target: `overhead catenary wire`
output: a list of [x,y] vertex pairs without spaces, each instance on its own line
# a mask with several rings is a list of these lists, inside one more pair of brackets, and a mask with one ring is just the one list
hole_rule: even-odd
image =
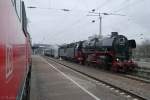
[[[114,0],[107,0],[106,3],[106,5],[102,5],[102,7],[96,9],[98,10],[102,10],[100,11],[107,10],[107,12],[112,12],[112,9],[118,8],[118,5],[124,4],[124,3],[128,1],[126,0],[120,0],[116,1],[116,0],[114,1],[117,2],[117,3],[112,2]],[[118,3],[121,2],[121,4],[116,4]],[[118,2],[118,1],[119,1],[120,2]],[[114,4],[116,5],[113,5]],[[109,6],[110,6],[110,7],[109,8]],[[111,8],[111,9],[110,10],[110,8]]]
[[[81,24],[83,26],[80,22],[85,18],[83,15],[83,18],[77,20],[72,23],[72,22],[67,25],[65,26],[67,27],[65,27],[59,31],[58,29],[58,33],[57,31],[56,34],[53,35],[57,36],[57,34],[59,35],[69,31],[73,28],[76,28],[78,24]],[[114,11],[115,12],[119,12],[126,9],[127,7],[132,5],[133,4],[134,6],[134,3],[127,5],[120,8]],[[100,9],[106,6],[108,5],[106,4],[111,3],[109,1],[111,0],[106,0],[103,4],[102,6],[102,4],[98,7],[95,9],[99,9],[100,6]],[[81,11],[80,12],[82,11],[85,12],[89,12],[85,10],[71,9],[69,10],[75,12]],[[63,9],[59,9],[50,7],[51,8],[44,8],[45,9],[55,10],[59,11]],[[65,19],[67,18],[65,18],[63,16],[62,20],[63,18]],[[141,1],[142,1],[143,0],[141,0]],[[88,8],[88,7],[87,6],[87,8]],[[112,7],[112,9],[113,9],[113,8]],[[62,21],[61,20],[61,22],[62,22]],[[43,8],[42,8],[42,9],[43,9]]]
[[[61,35],[63,34],[61,33],[68,33],[66,32],[71,31],[71,29],[78,27],[76,26],[80,24],[80,25],[84,26],[81,24],[81,21],[83,21],[83,20],[85,17],[86,16],[82,17],[73,23],[72,22],[69,26],[68,24],[67,27],[66,27],[62,30],[58,32],[57,32],[52,36],[57,36],[57,37]],[[85,27],[81,28],[83,29]],[[87,23],[87,22],[86,21],[86,23]],[[80,22],[80,23],[79,23],[79,22]]]
[[[72,28],[76,26],[78,23],[79,25],[79,21],[80,22],[87,16],[84,16],[82,17],[76,21],[71,24],[68,24],[70,25],[66,27],[62,30],[56,33],[59,34],[60,34],[70,30],[70,28]],[[88,13],[89,12],[85,10],[81,10],[73,9],[68,11],[79,11],[82,12],[80,11],[84,12]],[[78,2],[79,2],[79,1],[78,0]],[[82,26],[83,26],[83,25],[82,24]]]
[[[81,24],[80,23],[86,16],[86,15],[82,17],[76,21],[70,24],[68,24],[70,25],[64,28],[64,29],[60,31],[53,35],[55,35],[56,36],[60,34],[66,32],[64,31],[69,31],[67,30],[77,25],[77,24]],[[40,9],[53,10],[59,11],[64,9],[51,8],[45,8],[37,7]],[[78,11],[76,10],[70,10],[73,11]],[[88,11],[83,11],[86,12]],[[65,17],[64,19],[66,19]]]
[[[118,12],[128,9],[128,7],[132,7],[135,6],[144,1],[145,0],[137,0],[136,2],[130,3],[129,4],[118,9],[113,11],[113,12],[117,13],[115,12]],[[130,2],[129,0],[128,2]]]
[[[78,26],[76,25],[76,27],[72,27],[72,28],[75,28],[71,30],[71,29],[64,31],[65,32],[65,34],[71,35],[72,36],[73,34],[76,34],[75,31],[72,30],[78,30],[78,33],[80,33],[80,36],[81,34],[84,33],[85,36],[86,36],[85,38],[87,38],[87,36],[85,35],[85,28],[87,28],[86,25],[87,23],[90,23],[88,21],[83,23],[83,24],[78,24]],[[69,31],[72,31],[70,34],[68,34],[69,33]],[[91,30],[94,28],[90,29]],[[82,27],[81,29],[80,27]],[[84,31],[83,33],[82,31]],[[62,35],[62,34],[59,34]],[[91,24],[91,25],[93,25]],[[88,28],[89,29],[89,28]],[[95,30],[95,29],[94,29]],[[89,32],[88,32],[89,33]],[[92,33],[93,33],[93,32]]]
[[[57,38],[57,39],[62,35],[66,34],[70,35],[75,34],[77,34],[73,32],[75,31],[72,30],[76,29],[74,30],[78,30],[78,33],[86,33],[81,31],[85,30],[83,29],[87,27],[85,27],[88,22],[89,24],[89,21],[87,21],[81,24],[82,23],[78,23],[82,21],[82,22],[85,20],[82,20],[86,17],[84,16],[82,17],[78,20],[73,23],[72,22],[72,26],[66,27],[67,28],[62,31],[56,33],[51,36],[51,37]],[[70,33],[71,34],[68,34],[69,32],[70,31],[74,31]],[[92,25],[92,24],[91,23],[91,25]],[[81,27],[83,28],[80,28]],[[56,36],[57,36],[58,37],[56,37]],[[87,37],[86,36],[86,38],[87,38]],[[70,40],[70,42],[71,42],[71,41]]]
[[[135,6],[140,3],[144,1],[142,0],[138,0],[138,1],[131,3],[118,9],[112,12],[115,13],[116,13],[129,8],[126,7],[131,7]],[[126,0],[125,1],[126,3]],[[128,1],[129,1],[130,0],[128,0]],[[106,2],[107,2],[107,1],[106,0]],[[104,1],[104,3],[105,3],[105,2]],[[93,14],[93,16],[94,16],[94,15]],[[96,16],[96,15],[95,14],[95,16]]]
[[112,0],[107,0],[95,8],[95,10],[101,9],[106,5],[110,3],[111,2],[107,2]]
[[[81,19],[77,20],[78,21],[72,24],[68,27],[64,29],[62,31],[60,31],[55,34],[59,34],[59,35],[70,30],[70,28],[72,28],[72,26],[75,26],[74,24],[78,24],[81,21]],[[112,15],[120,15],[120,14],[112,14]],[[124,15],[121,15],[121,16],[124,16]],[[72,11],[72,10],[71,10]],[[71,26],[71,27],[70,27]],[[68,30],[69,29],[69,30]]]

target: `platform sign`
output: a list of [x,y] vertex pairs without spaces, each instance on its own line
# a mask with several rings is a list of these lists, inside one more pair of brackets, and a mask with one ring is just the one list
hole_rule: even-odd
[[13,71],[13,54],[12,45],[8,44],[6,46],[6,80],[9,80],[11,78]]

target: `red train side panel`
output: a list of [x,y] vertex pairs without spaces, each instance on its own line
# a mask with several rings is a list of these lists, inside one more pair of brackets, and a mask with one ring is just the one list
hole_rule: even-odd
[[11,0],[0,0],[0,42],[0,100],[13,100],[20,99],[22,95],[23,91],[22,93],[23,88],[25,85],[25,83],[29,67],[29,61],[26,59],[28,59],[30,55],[27,56],[28,53],[29,55],[29,43],[28,36],[25,36],[24,31],[23,33],[21,21],[22,19],[21,17],[19,18],[16,12],[15,7],[15,6]]

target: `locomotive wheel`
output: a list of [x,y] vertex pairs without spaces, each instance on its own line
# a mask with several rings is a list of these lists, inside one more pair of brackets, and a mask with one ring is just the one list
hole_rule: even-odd
[[87,62],[85,62],[85,66],[89,66],[89,63]]
[[100,68],[96,63],[93,63],[92,66],[97,69]]
[[81,65],[84,65],[84,62],[83,61],[79,61],[80,66]]
[[85,64],[90,67],[91,66],[92,66],[91,62],[87,61],[86,60]]
[[111,71],[116,72],[118,72],[118,66],[112,66],[111,69]]
[[106,70],[110,70],[111,69],[111,65],[110,64],[106,64],[104,65]]

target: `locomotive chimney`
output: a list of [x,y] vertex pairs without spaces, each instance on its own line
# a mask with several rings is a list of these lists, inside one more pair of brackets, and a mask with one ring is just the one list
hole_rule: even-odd
[[111,32],[111,37],[114,37],[118,35],[118,32]]

